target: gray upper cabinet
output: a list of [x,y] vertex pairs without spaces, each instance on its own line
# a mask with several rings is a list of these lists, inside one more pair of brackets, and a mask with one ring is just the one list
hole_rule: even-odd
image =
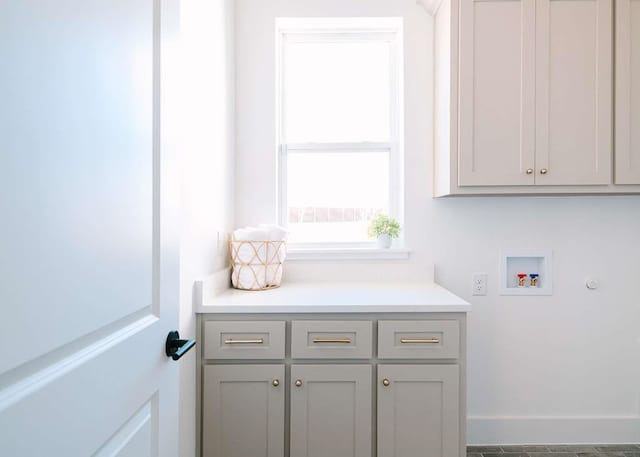
[[291,370],[291,457],[371,457],[372,453],[371,439],[372,435],[372,369],[370,365],[292,365]]
[[640,0],[616,0],[616,88],[615,92],[616,110],[616,129],[615,148],[616,152],[615,169],[615,183],[625,185],[640,184]]
[[[633,77],[640,69],[640,0],[620,0],[617,4],[616,27],[614,31],[613,0],[444,0],[435,15],[435,143],[434,192],[436,196],[474,194],[523,194],[640,193],[640,79]],[[614,62],[613,56],[614,32],[616,37],[616,134],[614,150],[613,126]]]
[[460,129],[459,184],[463,186],[527,185],[580,185],[609,184],[611,180],[612,142],[612,0],[460,0]]
[[283,365],[211,365],[204,368],[202,413],[203,421],[203,457],[280,457],[284,456],[285,406],[285,370]]
[[459,367],[455,365],[378,365],[378,457],[449,457],[463,454],[459,438]]

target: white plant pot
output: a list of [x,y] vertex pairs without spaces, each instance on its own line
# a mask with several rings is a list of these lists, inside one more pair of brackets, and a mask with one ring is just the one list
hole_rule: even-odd
[[385,234],[382,234],[378,236],[377,241],[378,248],[382,249],[386,249],[390,248],[392,243],[392,239],[389,235]]

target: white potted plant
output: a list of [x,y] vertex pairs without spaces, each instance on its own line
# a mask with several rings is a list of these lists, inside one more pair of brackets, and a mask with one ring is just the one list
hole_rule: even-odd
[[398,238],[400,233],[401,227],[397,220],[384,214],[377,214],[370,222],[368,229],[368,234],[370,238],[376,238],[378,243],[378,247],[385,249],[390,248],[394,238]]

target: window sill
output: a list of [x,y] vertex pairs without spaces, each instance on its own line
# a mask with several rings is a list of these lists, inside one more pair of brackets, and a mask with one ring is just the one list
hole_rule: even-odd
[[397,260],[408,259],[411,251],[405,248],[391,248],[387,249],[373,248],[288,248],[286,261],[326,260]]

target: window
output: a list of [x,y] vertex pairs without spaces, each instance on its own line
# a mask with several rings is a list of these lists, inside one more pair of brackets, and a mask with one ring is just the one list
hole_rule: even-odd
[[367,227],[370,219],[380,212],[402,219],[401,89],[402,71],[401,47],[402,19],[394,18],[287,19],[277,20],[278,83],[279,219],[290,231],[290,242],[296,246],[369,247],[375,242],[367,239]]

